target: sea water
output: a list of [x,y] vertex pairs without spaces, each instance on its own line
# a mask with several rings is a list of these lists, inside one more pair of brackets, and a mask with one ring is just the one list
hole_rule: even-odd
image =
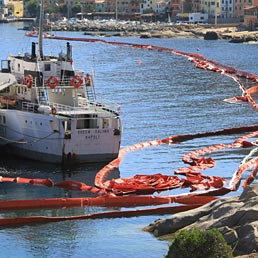
[[[121,147],[173,135],[211,131],[257,124],[257,113],[246,103],[236,105],[227,103],[222,100],[242,94],[239,87],[232,79],[220,74],[195,68],[193,64],[185,57],[167,53],[144,49],[133,49],[126,45],[120,46],[109,44],[72,41],[73,60],[76,67],[95,74],[96,84],[96,93],[121,105],[121,114],[123,129]],[[169,241],[159,241],[149,233],[143,231],[144,227],[158,218],[164,218],[170,215],[151,215],[129,218],[122,218],[66,221],[0,229],[1,257],[63,257],[82,258],[104,257],[123,258],[131,257],[140,258],[144,257],[153,258],[164,257],[168,250]],[[182,155],[193,150],[219,143],[227,144],[233,142],[240,135],[232,135],[196,139],[178,144],[157,146],[130,153],[124,157],[115,176],[129,177],[139,174],[150,174],[161,173],[172,176],[175,169],[186,166],[182,161]],[[149,39],[117,37],[102,38],[107,41],[125,42],[159,46],[202,55],[208,58],[238,69],[258,74],[257,68],[258,44],[232,44],[225,40],[207,41],[200,39],[163,39],[153,38]],[[76,180],[93,185],[95,175],[105,164],[89,164],[66,168],[24,160],[2,154],[0,161],[0,176],[50,178],[55,182],[66,180]],[[45,198],[56,197],[80,197],[92,195],[78,192],[67,192],[62,189],[7,183],[0,185],[0,200]],[[0,59],[5,59],[9,53],[16,54],[30,51],[31,42],[37,39],[25,37],[25,31],[17,29],[24,27],[22,23],[12,23],[8,24],[0,24],[1,39],[0,44]],[[230,179],[244,157],[249,153],[250,149],[229,149],[210,154],[216,160],[216,167],[206,173]],[[1,217],[37,215],[47,215],[51,216],[84,214],[107,211],[111,208],[85,208],[63,210],[25,211],[1,213]],[[44,39],[44,52],[48,54],[65,51],[66,41]],[[54,32],[57,36],[85,37],[82,32]],[[183,191],[173,190],[164,194],[176,194]],[[239,194],[243,190],[241,186],[238,191],[229,195]]]

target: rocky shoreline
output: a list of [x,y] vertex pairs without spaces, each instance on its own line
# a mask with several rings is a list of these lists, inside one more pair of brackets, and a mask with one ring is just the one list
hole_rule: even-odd
[[95,21],[83,19],[85,20],[59,21],[48,24],[46,29],[50,31],[82,31],[85,35],[110,37],[114,36],[123,37],[158,38],[203,38],[207,40],[226,39],[233,43],[241,43],[253,41],[258,41],[258,31],[253,31],[243,30],[243,26],[239,24],[227,24],[223,25],[205,24],[192,24],[162,23],[132,22],[110,20],[106,21]]
[[221,198],[196,209],[175,214],[165,219],[158,219],[143,229],[153,234],[154,236],[159,237],[170,234],[173,234],[182,229],[186,230],[195,229],[199,229],[204,230],[213,228],[217,228],[223,235],[227,243],[231,246],[234,251],[234,256],[240,258],[254,257],[258,258],[258,184],[254,184],[247,187],[240,196],[237,196],[225,198]]
[[85,35],[112,37],[110,36],[127,37],[154,38],[201,38],[207,40],[217,40],[222,39],[227,40],[232,43],[237,43],[258,42],[258,31],[238,31],[237,27],[224,27],[218,28],[212,27],[208,28],[200,26],[182,25],[174,26],[168,29],[164,29],[140,31],[115,31],[117,32],[98,31],[84,32]]

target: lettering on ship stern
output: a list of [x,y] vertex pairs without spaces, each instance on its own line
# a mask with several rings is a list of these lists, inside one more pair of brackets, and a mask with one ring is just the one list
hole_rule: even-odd
[[78,130],[78,135],[85,135],[85,140],[96,140],[100,139],[101,135],[106,134],[110,133],[109,132],[109,129],[97,129],[93,130]]

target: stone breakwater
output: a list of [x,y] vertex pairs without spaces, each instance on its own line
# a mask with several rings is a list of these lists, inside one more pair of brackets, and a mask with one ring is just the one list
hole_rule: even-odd
[[169,234],[173,234],[182,229],[186,230],[195,229],[205,230],[213,228],[217,228],[223,235],[227,243],[231,246],[234,251],[234,255],[247,255],[241,257],[258,257],[258,183],[247,187],[240,196],[221,198],[196,209],[172,215],[172,216],[165,219],[158,219],[143,229],[146,231],[151,232],[154,236],[158,237]]
[[217,39],[226,39],[235,43],[239,43],[253,41],[257,41],[258,37],[258,31],[238,31],[238,24],[224,25],[219,25],[205,24],[201,25],[197,24],[152,23],[142,22],[131,22],[108,20],[110,21],[94,21],[85,19],[83,20],[63,21],[59,21],[49,24],[46,29],[53,31],[82,31],[85,35],[100,36],[138,37],[145,38],[149,38],[153,37],[158,38],[192,38]]

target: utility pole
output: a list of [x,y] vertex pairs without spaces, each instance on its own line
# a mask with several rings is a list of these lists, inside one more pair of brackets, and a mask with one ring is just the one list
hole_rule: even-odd
[[216,0],[215,4],[216,2],[215,11],[215,25],[217,25],[217,0]]
[[119,0],[116,0],[115,3],[115,16],[116,22],[118,19],[118,5],[117,1]]
[[71,18],[70,17],[70,0],[68,1],[67,10],[67,19]]

